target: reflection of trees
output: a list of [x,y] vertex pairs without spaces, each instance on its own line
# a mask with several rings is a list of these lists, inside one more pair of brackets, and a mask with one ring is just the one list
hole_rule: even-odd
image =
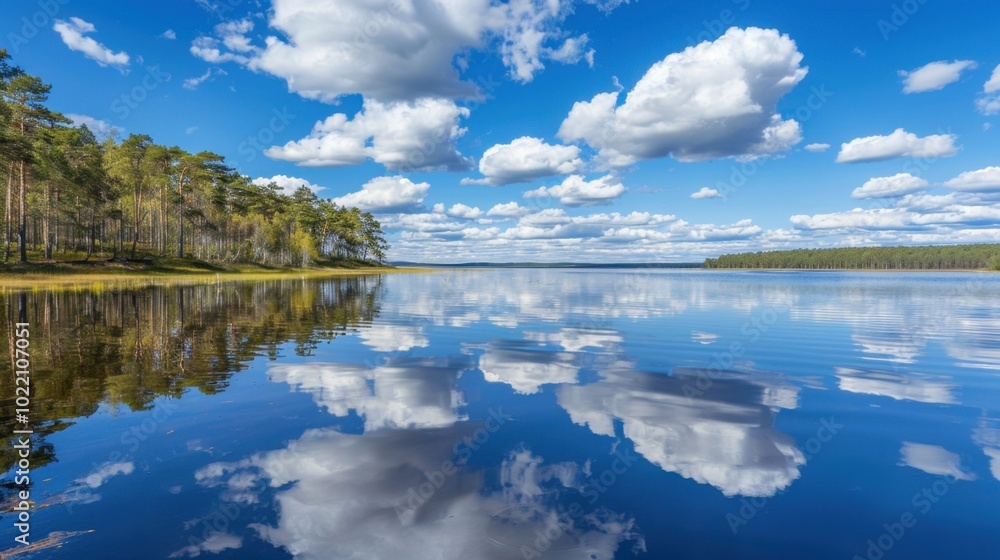
[[[62,419],[92,415],[102,403],[137,410],[149,409],[158,396],[179,397],[189,386],[209,395],[226,389],[230,375],[246,367],[254,357],[264,354],[275,358],[282,343],[293,342],[296,354],[309,355],[319,342],[344,334],[360,322],[370,322],[377,314],[382,277],[362,277],[313,281],[291,280],[170,287],[157,286],[134,289],[107,288],[88,291],[54,291],[0,294],[0,332],[12,344],[14,322],[26,320],[31,324],[31,421],[35,433],[32,469],[56,459],[53,448],[44,442],[46,436],[72,424]],[[0,453],[0,467],[6,473],[18,458],[12,448],[15,425],[14,378],[10,359],[0,363],[0,434],[5,444]]]

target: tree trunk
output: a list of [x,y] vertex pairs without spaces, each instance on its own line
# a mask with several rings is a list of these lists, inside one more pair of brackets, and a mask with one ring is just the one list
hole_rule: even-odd
[[187,169],[183,169],[178,180],[178,193],[179,197],[178,206],[178,251],[177,255],[180,259],[184,257],[184,207],[183,186],[184,176]]
[[26,177],[25,162],[21,161],[19,165],[20,186],[19,191],[19,212],[18,235],[18,241],[20,260],[23,264],[28,262],[27,254],[26,231]]
[[5,213],[6,219],[4,245],[4,262],[9,262],[10,254],[10,243],[12,235],[13,214],[12,199],[12,193],[14,186],[14,165],[11,163],[8,170],[8,177],[7,188],[5,196],[6,201],[5,206]]
[[133,242],[131,250],[131,258],[135,258],[135,254],[137,249],[137,245],[140,235],[141,217],[142,189],[140,185],[135,194],[134,213],[135,225]]
[[43,221],[44,255],[44,260],[51,260],[52,256],[52,244],[50,223],[51,203],[51,182],[46,180],[44,196]]

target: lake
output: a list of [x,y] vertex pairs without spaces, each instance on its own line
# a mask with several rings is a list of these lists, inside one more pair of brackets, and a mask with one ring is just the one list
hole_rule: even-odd
[[[31,542],[49,545],[33,558],[392,559],[828,559],[1000,559],[1000,275],[965,273],[733,272],[692,270],[592,270],[506,269],[187,286],[11,292],[1,294],[4,336],[13,345],[12,323],[25,320],[31,324]],[[17,551],[17,465],[14,375],[8,361],[3,367],[4,505],[0,550]]]

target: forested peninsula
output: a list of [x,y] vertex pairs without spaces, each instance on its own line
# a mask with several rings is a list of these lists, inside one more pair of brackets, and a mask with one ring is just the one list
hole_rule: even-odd
[[838,248],[824,249],[805,249],[733,254],[706,259],[703,267],[713,269],[833,269],[866,270],[1000,270],[1000,244],[976,244],[971,245],[937,246]]
[[73,126],[68,118],[46,106],[51,86],[15,66],[5,50],[0,49],[0,183],[3,187],[2,270],[15,271],[41,266],[42,270],[64,270],[35,264],[75,263],[80,265],[104,262],[148,264],[158,261],[292,268],[324,266],[363,266],[384,264],[388,247],[379,222],[369,213],[322,200],[304,186],[289,195],[274,184],[259,186],[227,164],[223,156],[210,152],[190,153],[179,147],[156,144],[148,135],[133,133],[120,140],[114,133],[101,140],[85,125]]

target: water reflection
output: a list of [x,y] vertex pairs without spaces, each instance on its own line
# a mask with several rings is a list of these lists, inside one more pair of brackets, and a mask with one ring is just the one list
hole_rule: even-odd
[[[291,341],[297,354],[308,355],[321,342],[344,334],[377,317],[380,277],[361,277],[305,283],[295,280],[169,287],[155,286],[129,290],[19,292],[0,294],[0,315],[11,319],[0,324],[3,337],[12,341],[13,317],[31,324],[33,455],[35,469],[55,460],[56,451],[46,438],[97,412],[101,405],[124,411],[147,411],[158,397],[180,398],[188,388],[210,395],[226,390],[230,377],[262,353],[276,357],[278,346]],[[12,362],[0,361],[0,438],[9,442],[16,427]],[[8,444],[0,455],[0,470],[7,471],[17,460],[16,451]]]
[[459,372],[462,368],[460,364],[437,364],[434,359],[413,359],[399,358],[375,368],[360,365],[327,363],[281,364],[269,368],[268,375],[272,381],[287,383],[294,389],[312,394],[314,401],[335,416],[344,417],[353,412],[363,417],[366,431],[384,428],[416,428],[447,427],[467,418],[456,412],[464,398],[457,388],[456,383]]
[[916,373],[902,373],[837,367],[836,371],[840,389],[845,391],[889,397],[898,400],[908,400],[927,403],[951,404],[958,403],[954,393],[954,384],[948,382],[950,378],[941,376],[928,376]]
[[947,476],[957,480],[973,480],[977,477],[961,466],[961,459],[958,454],[949,451],[940,446],[909,442],[904,442],[900,452],[902,457],[901,464],[905,466],[915,468],[929,474],[939,476]]
[[621,434],[633,442],[638,453],[664,470],[716,488],[726,495],[771,496],[799,477],[799,467],[805,464],[805,458],[793,439],[774,430],[774,408],[795,408],[797,388],[776,381],[735,372],[713,372],[711,377],[703,370],[677,368],[668,376],[618,367],[604,373],[598,383],[559,387],[558,401],[576,424],[586,426],[597,435],[616,436],[615,422],[621,422]]
[[[334,558],[493,559],[524,558],[524,550],[537,545],[536,555],[559,559],[592,558],[610,560],[622,542],[631,541],[638,550],[644,546],[629,517],[601,509],[575,515],[550,498],[553,494],[578,488],[582,470],[575,464],[546,465],[542,458],[523,448],[507,454],[498,468],[499,489],[491,491],[485,486],[487,473],[454,462],[453,449],[472,433],[468,426],[454,428],[379,431],[353,436],[330,429],[311,430],[282,450],[263,453],[238,463],[211,464],[195,474],[201,485],[229,487],[228,498],[246,503],[257,501],[245,493],[263,490],[267,486],[281,488],[273,498],[281,511],[276,525],[255,525],[260,538],[305,560]],[[551,535],[540,541],[536,531]]]

